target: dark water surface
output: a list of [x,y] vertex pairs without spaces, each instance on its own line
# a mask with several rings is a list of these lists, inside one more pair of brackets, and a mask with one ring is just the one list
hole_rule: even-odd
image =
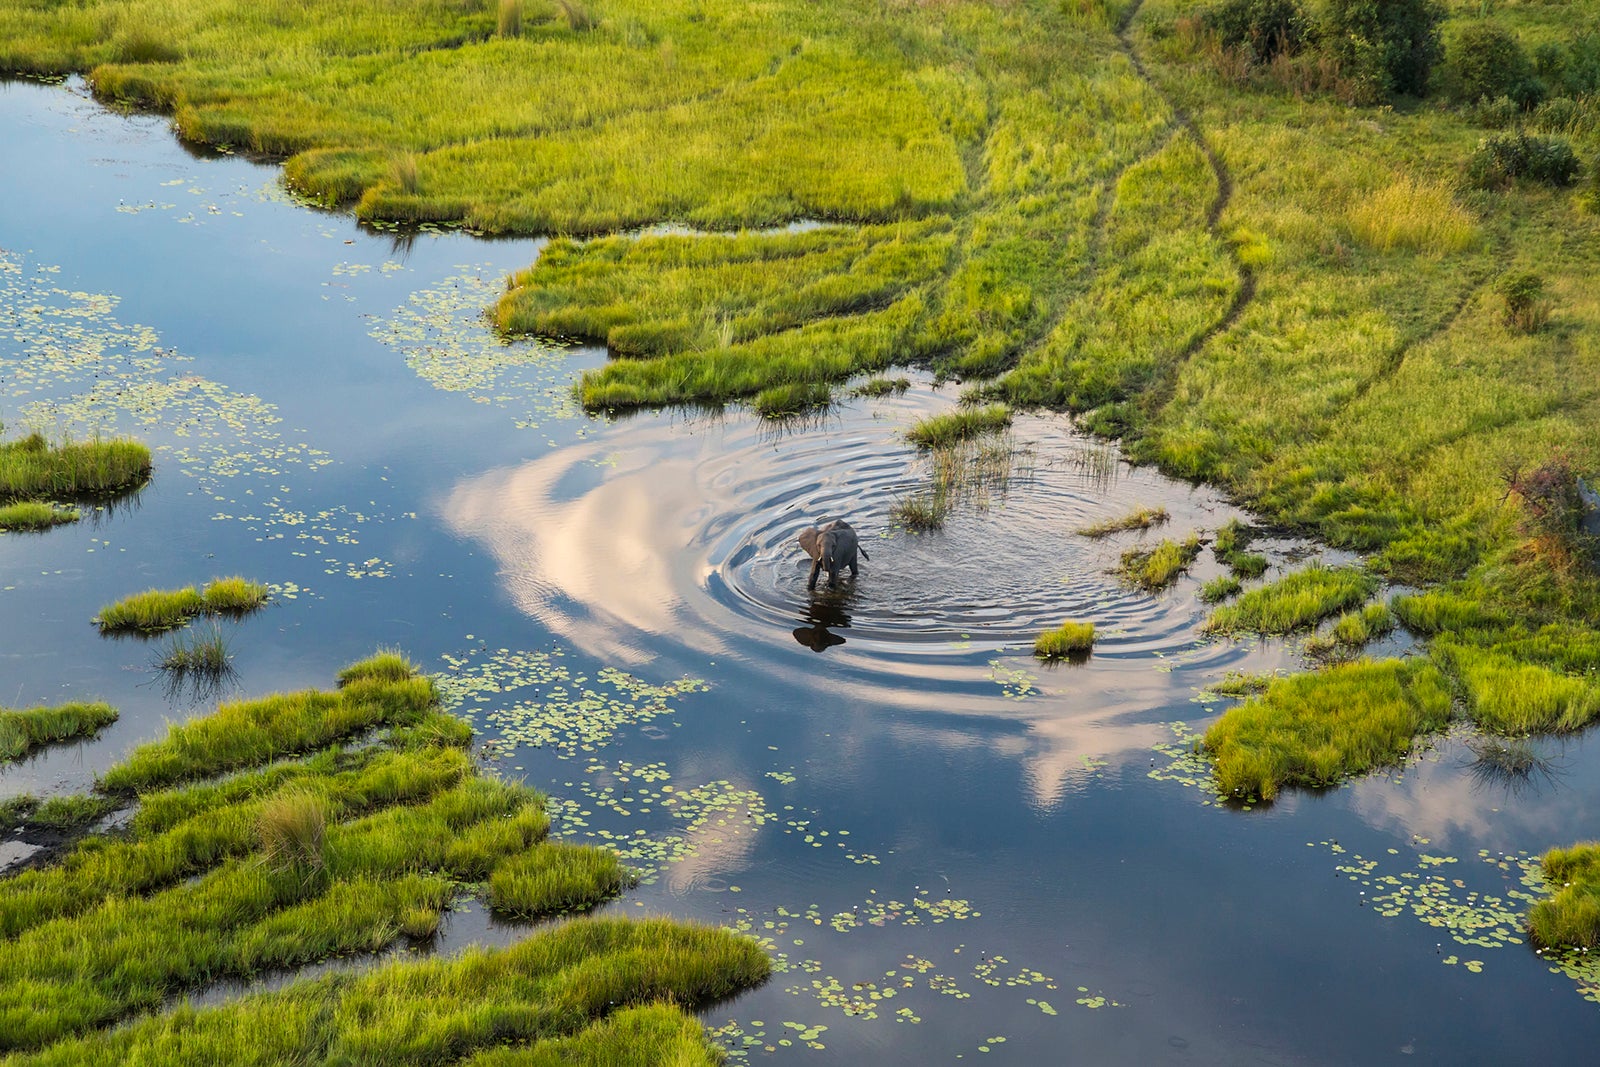
[[[955,398],[920,379],[904,397],[850,401],[814,425],[778,428],[747,415],[646,414],[608,424],[573,411],[567,384],[603,351],[494,342],[478,312],[539,244],[446,234],[387,236],[289,202],[269,166],[187,154],[159,118],[111,115],[72,87],[0,85],[0,416],[9,431],[136,433],[157,448],[157,477],[135,502],[48,535],[0,535],[0,704],[109,699],[123,716],[95,742],[57,748],[0,774],[0,794],[80,790],[132,746],[209,707],[205,694],[169,693],[149,669],[160,643],[102,640],[88,622],[102,604],[130,592],[240,572],[275,584],[276,601],[254,620],[227,626],[242,695],[329,683],[338,667],[394,644],[432,671],[488,740],[497,767],[555,796],[558,833],[612,843],[648,877],[612,910],[713,920],[768,938],[783,967],[768,985],[705,1016],[735,1053],[803,1062],[1222,1063],[1513,1062],[1586,1056],[1600,1034],[1600,1009],[1515,939],[1527,854],[1600,834],[1593,742],[1546,743],[1553,773],[1519,787],[1475,775],[1465,735],[1443,739],[1402,771],[1249,811],[1217,806],[1181,742],[1226,705],[1201,691],[1231,670],[1297,669],[1292,647],[1201,641],[1198,583],[1219,572],[1209,553],[1172,592],[1153,597],[1121,587],[1106,571],[1138,534],[1091,542],[1072,531],[1143,504],[1169,508],[1168,536],[1213,529],[1237,513],[1217,494],[1134,469],[1057,418],[1020,418],[1011,436],[1012,480],[923,537],[893,529],[888,509],[926,476],[899,431]],[[871,555],[857,583],[809,598],[793,533],[834,514],[852,519]],[[1045,669],[1028,655],[1033,634],[1066,618],[1093,619],[1102,637],[1088,663]],[[433,952],[520,936],[473,906],[450,918]],[[1276,563],[1303,558],[1309,546],[1268,542]]]

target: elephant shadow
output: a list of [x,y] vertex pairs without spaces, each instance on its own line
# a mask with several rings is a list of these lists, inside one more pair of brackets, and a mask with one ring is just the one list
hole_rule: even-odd
[[852,597],[848,594],[843,596],[833,595],[813,596],[809,601],[800,620],[802,625],[791,631],[798,643],[820,654],[829,648],[846,643],[846,638],[832,631],[850,628],[850,616],[847,610]]

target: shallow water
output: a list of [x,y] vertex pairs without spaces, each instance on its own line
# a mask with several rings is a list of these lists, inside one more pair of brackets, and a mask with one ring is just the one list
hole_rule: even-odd
[[[491,745],[495,766],[555,796],[558,833],[612,843],[649,877],[612,910],[710,919],[770,938],[784,968],[767,986],[705,1015],[731,1050],[791,1061],[919,1063],[980,1056],[1011,1062],[1350,1063],[1408,1056],[1490,1063],[1581,1054],[1600,1034],[1596,1005],[1513,938],[1524,855],[1600,834],[1594,743],[1549,744],[1553,772],[1527,784],[1485,781],[1454,734],[1397,773],[1247,811],[1217,805],[1182,752],[1180,721],[1197,730],[1226,705],[1201,691],[1228,671],[1296,669],[1292,647],[1200,641],[1198,583],[1219,572],[1208,551],[1178,587],[1154,597],[1125,589],[1107,572],[1135,533],[1090,542],[1072,531],[1143,504],[1167,506],[1173,521],[1147,538],[1213,529],[1237,513],[1219,494],[1130,467],[1056,418],[1019,418],[1011,484],[927,536],[895,530],[888,509],[926,476],[900,430],[954,400],[921,377],[904,397],[848,401],[817,423],[780,428],[736,411],[591,420],[572,410],[566,383],[602,351],[494,342],[478,312],[539,244],[441,233],[397,239],[288,202],[267,166],[185,153],[159,118],[110,115],[72,87],[0,86],[0,417],[10,429],[135,432],[157,448],[157,478],[134,503],[47,535],[0,535],[0,703],[106,698],[123,716],[95,742],[59,747],[0,774],[0,792],[77,790],[125,751],[208,704],[165,691],[149,665],[161,643],[102,640],[88,622],[100,605],[132,591],[240,572],[275,583],[276,602],[258,617],[227,628],[242,694],[328,683],[339,666],[390,643],[433,670]],[[831,515],[849,517],[870,553],[856,582],[809,597],[794,532]],[[1034,634],[1067,618],[1094,619],[1102,637],[1087,663],[1044,668],[1028,654]],[[450,918],[433,952],[519,935],[471,908]],[[1282,540],[1264,546],[1278,562],[1312,550]]]

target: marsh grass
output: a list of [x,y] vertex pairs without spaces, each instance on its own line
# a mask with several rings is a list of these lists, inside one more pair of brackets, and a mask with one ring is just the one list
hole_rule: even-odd
[[15,760],[42,746],[72,739],[90,736],[117,719],[117,712],[108,705],[101,703],[70,703],[64,705],[17,710],[0,709],[0,763]]
[[1591,949],[1600,947],[1600,842],[1584,842],[1565,848],[1552,849],[1542,857],[1543,874],[1553,890],[1548,898],[1537,902],[1530,908],[1527,919],[1530,938],[1540,946],[1553,949],[1568,948]]
[[203,633],[192,632],[175,635],[156,661],[157,668],[181,678],[190,676],[203,680],[224,677],[231,672],[228,640],[219,630],[213,629]]
[[1031,473],[1032,450],[1019,447],[1009,433],[1002,433],[997,437],[982,438],[960,437],[923,449],[922,460],[926,467],[927,481],[924,487],[897,498],[890,506],[890,518],[908,530],[923,532],[940,529],[951,512],[959,507],[983,511],[1006,496],[1015,480]]
[[338,686],[342,688],[363,682],[373,682],[390,684],[407,681],[419,677],[421,673],[420,668],[397,649],[380,648],[374,655],[342,669],[337,676]]
[[494,910],[526,921],[564,912],[585,911],[616,895],[635,881],[634,875],[621,866],[613,853],[591,847],[571,845],[561,842],[541,842],[525,853],[510,858],[497,866],[489,881],[489,897]]
[[1384,603],[1372,603],[1364,606],[1358,611],[1346,612],[1324,633],[1313,634],[1304,645],[1305,654],[1314,658],[1328,660],[1354,657],[1370,642],[1393,631],[1397,623],[1393,614]]
[[1515,797],[1531,791],[1536,792],[1543,783],[1553,782],[1557,776],[1556,762],[1538,750],[1530,739],[1486,736],[1469,741],[1467,745],[1474,757],[1469,769],[1475,783],[1480,786],[1496,786]]
[[1231,519],[1218,530],[1213,547],[1213,552],[1217,560],[1230,568],[1236,578],[1249,579],[1257,578],[1264,574],[1269,564],[1265,556],[1248,552],[1248,547],[1253,538],[1253,532],[1244,526],[1236,519]]
[[269,596],[269,591],[265,584],[237,576],[212,579],[201,593],[206,612],[235,617],[240,617],[252,613],[265,605]]
[[1091,622],[1076,622],[1068,620],[1056,629],[1043,632],[1035,640],[1034,655],[1040,659],[1053,660],[1066,658],[1084,659],[1091,650],[1095,640],[1095,625]]
[[[347,668],[344,688],[241,701],[169,730],[167,740],[141,747],[103,776],[106,788],[140,794],[129,827],[112,838],[89,837],[50,863],[0,880],[0,1048],[73,1062],[309,1062],[327,1059],[429,1065],[518,1042],[571,1039],[606,1063],[668,1047],[705,1050],[697,1023],[679,1007],[658,1009],[695,1041],[637,1049],[625,1043],[645,1032],[624,1025],[590,1030],[590,1023],[632,1005],[668,998],[688,1009],[765,979],[770,963],[756,943],[732,934],[664,922],[571,922],[500,953],[474,952],[464,959],[387,964],[367,973],[304,982],[200,1012],[170,1005],[174,994],[222,979],[242,979],[335,956],[379,952],[402,936],[424,938],[436,931],[442,911],[480,882],[529,915],[585,907],[620,889],[627,879],[613,854],[589,847],[542,845],[549,826],[542,796],[525,787],[480,777],[450,730],[431,740],[418,729],[441,713],[431,682],[411,675],[402,657],[394,652]],[[115,800],[94,796],[73,807],[78,823]],[[49,804],[0,808],[0,818],[32,819]],[[392,729],[350,744],[382,724]]]
[[949,512],[950,504],[948,498],[933,491],[920,491],[905,496],[897,497],[888,508],[891,521],[912,532],[928,532],[941,529]]
[[1166,589],[1182,575],[1200,552],[1202,546],[1198,534],[1192,534],[1182,543],[1167,538],[1153,548],[1134,548],[1124,552],[1116,572],[1123,581],[1150,592],[1156,592]]
[[1011,411],[1006,405],[991,405],[983,408],[960,409],[921,418],[905,433],[906,439],[919,448],[930,449],[944,448],[987,434],[998,433],[1011,425]]
[[1310,674],[1274,680],[1263,693],[1226,712],[1204,735],[1203,747],[1214,759],[1214,773],[1220,791],[1235,798],[1271,800],[1285,786],[1321,787],[1404,758],[1417,735],[1441,729],[1449,719],[1450,694],[1442,674],[1426,661],[1357,661]]
[[0,802],[0,831],[8,832],[20,827],[63,833],[84,829],[119,808],[118,802],[110,798],[97,796],[57,796],[42,800],[25,794]]
[[1231,634],[1245,632],[1279,635],[1314,626],[1324,619],[1359,604],[1370,596],[1377,587],[1377,580],[1352,567],[1329,568],[1316,564],[1288,575],[1276,582],[1244,592],[1234,603],[1221,606],[1213,612],[1204,627],[1208,632]]
[[147,446],[122,438],[53,444],[37,433],[17,440],[0,443],[0,503],[46,498],[61,499],[87,499],[127,492],[142,486],[149,478],[153,466]]
[[1600,715],[1600,678],[1591,671],[1569,672],[1560,665],[1534,662],[1515,654],[1515,646],[1481,647],[1436,637],[1431,652],[1458,684],[1472,719],[1482,729],[1513,736],[1545,732],[1568,732],[1580,729]]
[[79,520],[80,516],[78,509],[71,507],[62,507],[38,501],[23,501],[0,506],[0,531],[42,531],[58,525],[73,523]]
[[1141,506],[1125,515],[1080,527],[1076,532],[1082,536],[1098,539],[1120,532],[1131,530],[1145,530],[1158,525],[1163,525],[1170,520],[1170,513],[1163,507],[1145,507]]

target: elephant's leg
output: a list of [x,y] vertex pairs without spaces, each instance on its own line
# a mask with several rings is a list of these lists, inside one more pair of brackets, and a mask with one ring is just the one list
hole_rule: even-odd
[[818,579],[819,573],[822,567],[822,561],[820,557],[814,559],[810,573],[807,589],[814,590]]

